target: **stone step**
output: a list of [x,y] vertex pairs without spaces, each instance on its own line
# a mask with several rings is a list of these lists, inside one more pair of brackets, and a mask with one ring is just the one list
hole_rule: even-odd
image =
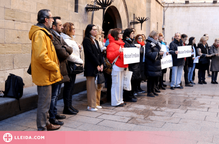
[[[20,109],[19,111],[19,104],[18,100],[14,99],[15,98],[0,97],[0,121],[13,116],[20,114],[33,109],[37,108],[38,95],[37,94],[37,86],[32,86],[34,87],[30,87],[24,88],[24,92],[22,97],[20,100],[21,111]],[[75,94],[83,91],[86,90],[86,79],[82,74],[76,76],[76,79],[73,93],[71,94]],[[59,96],[59,99],[62,99],[63,96],[62,93],[64,85],[63,83],[61,92]]]

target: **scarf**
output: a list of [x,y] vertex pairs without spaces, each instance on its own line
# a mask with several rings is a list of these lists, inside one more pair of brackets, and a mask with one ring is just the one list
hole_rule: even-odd
[[217,47],[218,49],[219,45],[216,45],[215,43],[213,44],[216,49]]
[[138,41],[136,42],[142,46],[146,45],[145,44],[144,41],[140,42]]

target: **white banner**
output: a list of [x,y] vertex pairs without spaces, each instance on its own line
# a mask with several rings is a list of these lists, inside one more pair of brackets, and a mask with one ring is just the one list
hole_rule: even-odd
[[161,59],[161,68],[164,69],[168,68],[173,66],[172,57],[172,55],[168,55],[164,57]]
[[133,48],[123,48],[124,60],[124,64],[126,64],[139,63],[140,61],[140,49],[135,47],[131,47]]
[[179,46],[178,49],[178,53],[177,58],[179,59],[180,58],[191,57],[191,55],[192,51],[191,46]]

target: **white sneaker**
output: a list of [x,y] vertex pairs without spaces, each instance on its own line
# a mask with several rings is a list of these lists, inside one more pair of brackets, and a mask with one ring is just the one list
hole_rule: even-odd
[[93,108],[88,106],[87,109],[89,111],[96,112],[98,109],[97,108]]
[[96,108],[101,109],[102,109],[102,106],[96,106]]

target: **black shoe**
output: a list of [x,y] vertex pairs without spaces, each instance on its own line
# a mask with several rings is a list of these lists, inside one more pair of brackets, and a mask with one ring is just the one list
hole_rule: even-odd
[[190,84],[195,85],[195,83],[191,81]]
[[215,84],[217,84],[219,83],[215,81]]
[[50,119],[49,122],[54,125],[63,125],[64,123],[65,122],[59,121],[56,119]]
[[167,89],[163,86],[160,86],[161,91],[162,90],[166,90]]
[[156,96],[158,96],[160,95],[154,92],[152,93]]
[[75,108],[71,105],[70,107],[72,111],[73,109],[73,111],[78,113],[79,111],[79,110]]
[[165,84],[163,84],[163,87],[167,87],[167,85]]
[[214,80],[213,82],[212,80],[211,84],[215,84]]
[[74,111],[69,107],[65,107],[63,111],[63,114],[76,115],[78,113]]
[[207,84],[207,82],[205,81],[203,81],[203,84]]
[[141,94],[142,93],[147,93],[145,91],[140,88],[139,88],[137,92],[137,93]]
[[172,87],[169,89],[173,90],[176,88]]
[[184,85],[188,87],[193,87],[193,85],[189,83]]
[[57,114],[56,117],[56,119],[65,119],[67,117],[64,115]]
[[178,86],[174,88],[183,89],[183,86]]
[[203,84],[203,82],[201,81],[199,81],[198,84]]
[[147,96],[150,97],[154,97],[156,96],[152,93],[148,93]]
[[134,94],[132,97],[132,98],[137,100],[137,98]]
[[133,98],[129,99],[124,101],[128,102],[137,102],[137,99]]
[[160,91],[156,88],[155,87],[155,92],[160,93],[162,91]]
[[122,104],[115,106],[118,107],[122,107],[126,105],[126,103],[120,103]]
[[139,94],[136,92],[134,92],[133,95],[136,96]]

